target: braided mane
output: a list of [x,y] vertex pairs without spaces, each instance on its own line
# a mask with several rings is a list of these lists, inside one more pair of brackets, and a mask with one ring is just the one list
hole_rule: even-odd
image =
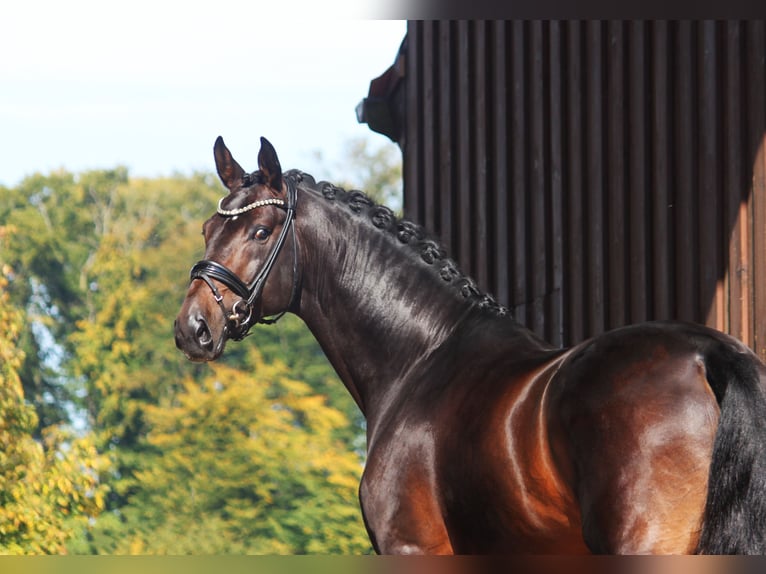
[[337,203],[382,232],[392,235],[407,250],[410,255],[419,259],[424,265],[429,267],[440,277],[443,282],[452,286],[463,298],[474,302],[481,308],[500,316],[505,316],[509,313],[507,308],[497,303],[492,296],[481,292],[473,279],[463,274],[453,260],[448,257],[446,252],[437,240],[432,237],[423,227],[409,220],[398,218],[390,208],[376,203],[364,192],[357,190],[346,190],[327,181],[316,182],[312,176],[298,170],[291,170],[285,174],[294,178],[300,187],[311,189],[319,193],[328,201]]

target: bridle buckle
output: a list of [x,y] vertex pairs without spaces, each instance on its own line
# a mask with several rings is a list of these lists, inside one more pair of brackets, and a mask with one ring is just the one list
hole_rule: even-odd
[[242,325],[247,325],[250,321],[252,314],[252,308],[245,300],[241,299],[235,302],[228,317],[228,321],[231,323],[235,330],[239,330]]

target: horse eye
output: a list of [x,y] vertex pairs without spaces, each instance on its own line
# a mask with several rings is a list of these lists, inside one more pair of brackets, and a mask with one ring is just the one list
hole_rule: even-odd
[[264,227],[257,227],[254,232],[252,236],[259,241],[263,241],[267,239],[270,235],[270,230]]

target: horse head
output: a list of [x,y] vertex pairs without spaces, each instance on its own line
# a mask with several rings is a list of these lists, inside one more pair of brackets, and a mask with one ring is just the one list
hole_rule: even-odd
[[229,193],[219,201],[217,212],[204,223],[205,255],[192,269],[190,285],[175,324],[175,345],[193,361],[212,361],[220,356],[228,339],[241,340],[256,322],[271,323],[277,320],[265,318],[277,314],[279,319],[295,303],[299,286],[297,248],[294,221],[297,193],[294,180],[283,174],[275,149],[265,138],[261,138],[261,148],[258,155],[258,171],[249,174],[237,163],[220,136],[215,142],[214,153],[218,175]]

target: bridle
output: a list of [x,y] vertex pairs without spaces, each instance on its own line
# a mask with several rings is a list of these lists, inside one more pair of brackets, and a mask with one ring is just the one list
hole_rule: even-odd
[[[190,274],[190,282],[199,279],[205,282],[210,288],[216,301],[221,309],[225,320],[225,330],[229,338],[238,341],[246,337],[253,323],[274,324],[283,316],[292,305],[296,296],[298,287],[297,265],[298,261],[294,222],[297,197],[296,183],[287,173],[283,178],[287,187],[287,202],[276,198],[255,201],[238,209],[226,210],[221,208],[222,199],[218,204],[217,213],[224,217],[235,217],[251,210],[266,206],[275,206],[286,210],[286,218],[279,234],[261,269],[248,285],[224,265],[211,260],[201,260],[192,267]],[[286,309],[273,318],[260,317],[257,321],[252,320],[254,304],[261,295],[265,284],[284,245],[287,236],[292,230],[293,256],[293,283],[291,299]],[[241,298],[232,305],[231,311],[227,311],[220,293],[214,282],[219,281]]]

